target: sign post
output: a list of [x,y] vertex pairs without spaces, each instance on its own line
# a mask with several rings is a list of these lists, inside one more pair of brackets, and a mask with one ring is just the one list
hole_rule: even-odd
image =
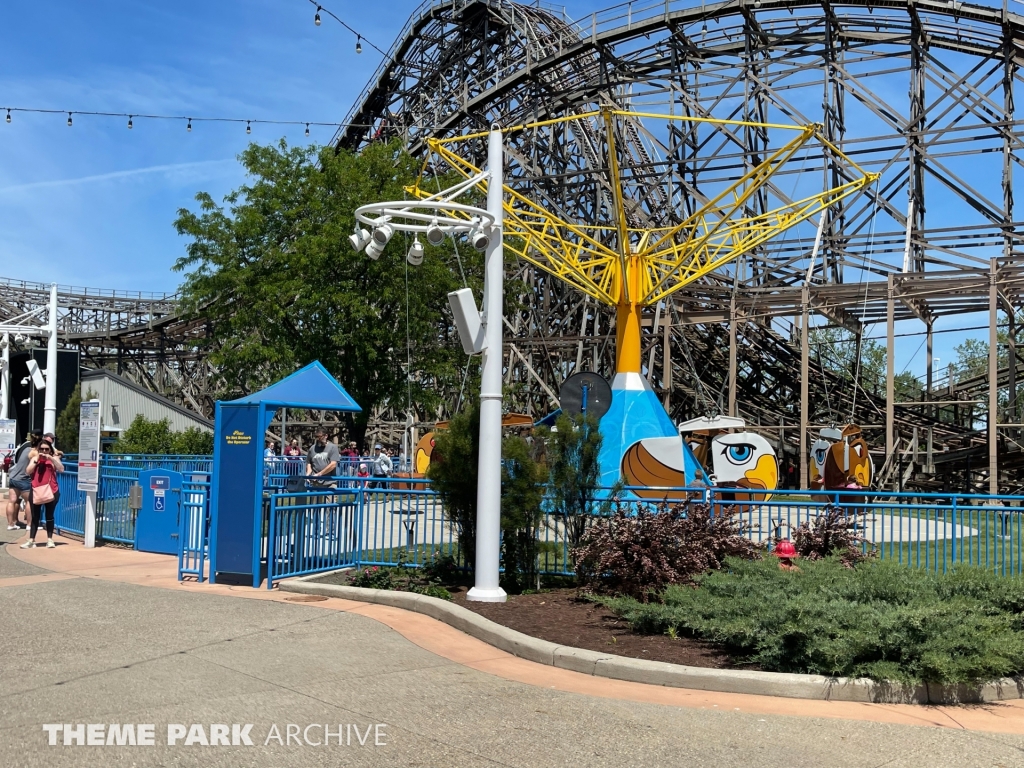
[[[13,456],[16,446],[16,434],[17,424],[16,420],[10,419],[0,419],[0,460],[7,456],[11,456],[13,462]],[[7,472],[3,471],[3,487],[7,489]]]
[[100,477],[100,464],[101,404],[97,399],[81,402],[80,415],[78,457],[78,489],[85,492],[86,497],[84,534],[86,547],[95,547],[96,533],[96,510],[97,494]]

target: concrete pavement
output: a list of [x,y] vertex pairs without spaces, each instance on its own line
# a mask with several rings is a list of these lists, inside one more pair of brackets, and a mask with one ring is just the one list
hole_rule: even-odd
[[[424,616],[335,599],[306,604],[287,601],[300,596],[251,589],[175,584],[167,559],[103,547],[90,553],[74,542],[52,550],[12,551],[0,546],[0,627],[6,652],[0,656],[0,766],[174,765],[179,766],[403,766],[407,765],[614,766],[1005,766],[1024,765],[1024,710],[1003,705],[982,708],[876,707],[865,720],[867,710],[846,710],[824,703],[684,691],[600,679],[517,660]],[[155,746],[62,746],[48,746],[44,724],[154,724]],[[208,738],[211,724],[250,726],[252,746],[167,745],[167,728],[200,724]],[[308,730],[308,742],[277,744],[274,726],[285,742],[288,724]],[[316,746],[325,725],[344,734],[343,745]],[[385,744],[376,747],[366,730],[377,723]],[[958,720],[969,726],[988,725],[988,732],[959,729]],[[796,706],[812,704],[811,717]]]

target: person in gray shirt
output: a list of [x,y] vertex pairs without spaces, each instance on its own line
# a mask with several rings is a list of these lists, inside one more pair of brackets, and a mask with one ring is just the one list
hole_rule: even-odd
[[[327,430],[322,427],[317,429],[314,443],[308,451],[306,472],[307,476],[330,476],[334,474],[340,459],[340,453],[337,445],[327,440]],[[325,480],[315,480],[311,483],[318,487],[334,487],[335,483]]]
[[7,530],[15,530],[23,527],[18,521],[21,499],[30,504],[31,482],[27,472],[27,467],[42,436],[41,430],[36,429],[15,451],[14,462],[9,471],[8,476],[9,494],[6,513],[8,523]]

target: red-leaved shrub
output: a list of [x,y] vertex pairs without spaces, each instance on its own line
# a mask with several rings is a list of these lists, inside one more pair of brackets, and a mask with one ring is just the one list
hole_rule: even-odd
[[748,527],[731,514],[713,514],[709,506],[701,503],[683,503],[673,505],[663,504],[656,511],[642,504],[633,509],[619,503],[612,516],[594,520],[584,535],[581,545],[573,551],[578,585],[582,589],[630,596],[645,602],[656,598],[670,584],[690,583],[697,575],[720,567],[726,556],[753,558],[760,556],[761,548],[745,535]]
[[863,515],[845,510],[834,505],[830,505],[814,518],[801,524],[793,531],[792,540],[797,553],[800,557],[810,560],[817,560],[834,554],[838,556],[843,564],[850,567],[872,556],[874,551],[864,551],[864,544],[868,541],[857,532],[862,527]]

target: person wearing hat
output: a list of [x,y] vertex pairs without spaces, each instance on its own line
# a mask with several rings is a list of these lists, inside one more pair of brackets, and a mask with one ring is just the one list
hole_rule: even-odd
[[[374,478],[389,478],[393,470],[393,463],[381,444],[375,444],[375,456],[373,462],[373,474]],[[373,485],[378,485],[378,482]]]
[[776,545],[774,549],[774,554],[779,560],[780,569],[787,571],[800,571],[799,567],[795,564],[794,560],[798,557],[795,547],[791,541],[787,540],[781,540]]
[[[16,449],[13,458],[13,462],[8,474],[9,495],[6,512],[8,523],[7,530],[25,529],[26,525],[19,522],[18,516],[23,500],[26,505],[30,503],[31,483],[27,471],[27,467],[30,461],[35,455],[37,447],[42,438],[42,429],[35,429],[27,436],[25,441]],[[30,512],[26,506],[26,519],[30,519]]]

